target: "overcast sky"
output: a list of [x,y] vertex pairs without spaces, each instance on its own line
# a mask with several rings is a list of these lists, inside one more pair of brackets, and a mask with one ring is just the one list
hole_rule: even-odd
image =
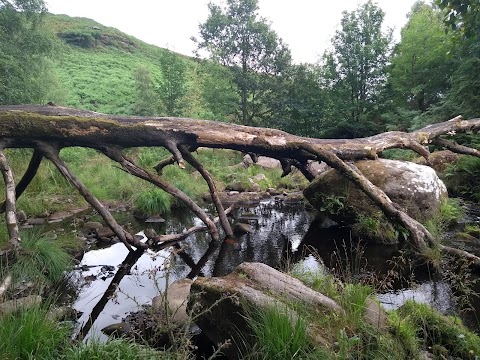
[[[191,55],[195,47],[190,38],[198,34],[198,25],[206,20],[208,13],[208,0],[51,0],[46,0],[49,11],[56,14],[91,18],[104,25],[114,27],[145,42],[167,48],[186,55]],[[259,0],[260,15],[270,20],[271,26],[291,49],[293,58],[296,63],[305,62],[314,63],[329,45],[335,30],[339,28],[342,10],[353,11],[362,2],[354,0]],[[377,0],[377,4],[386,12],[385,25],[395,29],[395,37],[399,40],[399,31],[406,22],[406,15],[416,0]],[[222,0],[212,0],[220,4]]]

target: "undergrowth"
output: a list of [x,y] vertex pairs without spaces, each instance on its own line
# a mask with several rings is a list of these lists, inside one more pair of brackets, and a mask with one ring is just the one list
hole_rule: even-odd
[[21,248],[16,260],[12,264],[0,263],[0,275],[10,273],[14,282],[31,282],[36,285],[41,284],[52,285],[62,280],[66,271],[72,266],[72,259],[68,253],[55,241],[49,240],[42,234],[40,229],[32,229],[24,230],[20,233],[21,241]]
[[62,349],[69,344],[69,336],[71,329],[51,319],[48,308],[49,307],[37,305],[16,312],[0,315],[0,354],[0,358],[5,360],[50,359],[56,359],[60,358]]

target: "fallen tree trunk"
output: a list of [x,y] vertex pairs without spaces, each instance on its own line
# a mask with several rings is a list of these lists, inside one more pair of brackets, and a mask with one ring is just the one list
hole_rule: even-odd
[[[309,165],[312,160],[322,161],[339,171],[369,196],[391,221],[399,223],[410,232],[413,246],[419,252],[425,254],[428,248],[437,247],[436,239],[419,223],[394,204],[382,190],[372,184],[361,172],[348,162],[364,158],[374,159],[385,150],[394,148],[411,149],[428,160],[429,152],[427,145],[433,143],[457,152],[479,156],[479,152],[443,139],[442,136],[468,132],[478,132],[480,128],[480,119],[464,120],[458,117],[442,123],[431,125],[411,133],[399,132],[388,132],[361,139],[313,139],[292,135],[279,130],[250,127],[204,120],[173,118],[134,117],[116,116],[55,106],[0,106],[0,139],[4,148],[32,148],[36,150],[32,169],[22,184],[22,190],[33,177],[32,172],[36,170],[37,163],[42,156],[52,161],[66,178],[75,185],[88,202],[98,210],[106,222],[126,245],[142,246],[134,241],[135,237],[128,233],[112,220],[111,216],[76,178],[58,156],[61,148],[73,146],[82,146],[96,149],[120,164],[126,171],[159,187],[182,201],[202,220],[213,239],[219,241],[218,227],[205,211],[184,193],[163,179],[160,172],[163,167],[176,162],[180,167],[184,167],[185,160],[193,165],[207,181],[224,233],[231,234],[231,230],[220,202],[211,176],[190,153],[200,147],[230,149],[280,159],[285,176],[290,172],[292,166],[296,167],[311,181],[314,176]],[[173,158],[159,162],[156,176],[136,164],[124,155],[123,149],[133,147],[155,147],[168,148]],[[7,204],[14,207],[13,180],[7,180],[9,193]],[[17,243],[15,225],[9,217],[9,225],[13,230],[10,235],[12,243]],[[479,264],[480,258],[472,257],[472,262]],[[451,250],[439,247],[451,254]]]

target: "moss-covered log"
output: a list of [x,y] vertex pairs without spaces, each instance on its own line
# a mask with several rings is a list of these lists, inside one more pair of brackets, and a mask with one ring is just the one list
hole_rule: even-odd
[[[436,246],[436,241],[422,225],[410,217],[391,201],[383,191],[375,186],[356,169],[346,162],[365,158],[374,159],[385,150],[394,148],[411,149],[428,160],[429,155],[428,144],[449,148],[453,151],[479,156],[479,152],[455,144],[441,137],[447,135],[451,138],[455,133],[476,132],[480,131],[480,119],[463,120],[459,117],[409,133],[401,132],[388,132],[365,138],[355,139],[315,139],[296,136],[276,129],[250,127],[204,120],[160,117],[135,117],[117,116],[55,106],[24,105],[24,106],[0,106],[0,137],[4,148],[33,148],[56,163],[57,167],[62,166],[57,157],[45,148],[58,150],[64,147],[79,146],[97,149],[119,163],[129,172],[160,187],[183,201],[204,223],[212,237],[217,240],[219,232],[213,220],[192,200],[175,187],[168,184],[159,176],[149,173],[124,156],[122,150],[131,147],[164,147],[171,152],[172,158],[159,163],[159,169],[176,161],[180,167],[184,167],[184,157],[201,172],[208,184],[220,218],[220,224],[227,235],[231,232],[222,207],[219,203],[213,181],[208,173],[188,152],[200,147],[231,149],[253,154],[272,157],[281,161],[285,175],[292,166],[299,168],[306,177],[312,180],[312,173],[309,165],[311,160],[323,161],[343,174],[369,196],[383,211],[391,221],[399,223],[410,231],[412,243],[419,252],[425,253],[427,248]],[[112,222],[108,214],[104,214],[108,224],[112,226],[117,234],[122,234],[118,226]],[[88,201],[89,194],[79,183],[77,187]],[[125,242],[133,245],[134,236],[123,235]],[[61,173],[71,181],[74,176],[66,171]],[[480,258],[474,257],[474,262],[479,263]],[[89,197],[91,204],[96,201]]]

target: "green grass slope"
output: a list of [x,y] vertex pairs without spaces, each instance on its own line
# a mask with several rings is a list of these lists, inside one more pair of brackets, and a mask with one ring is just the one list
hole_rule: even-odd
[[[104,26],[90,19],[48,14],[45,19],[47,25],[57,38],[57,55],[55,68],[59,86],[53,101],[62,105],[114,114],[133,114],[136,95],[134,76],[135,70],[141,67],[148,69],[156,85],[162,81],[162,73],[160,68],[159,59],[168,50],[147,44],[114,28]],[[224,120],[223,114],[216,114],[210,110],[211,106],[204,100],[203,91],[206,82],[212,82],[212,64],[207,64],[185,56],[176,54],[187,63],[187,93],[184,100],[188,105],[184,112],[186,116]]]

